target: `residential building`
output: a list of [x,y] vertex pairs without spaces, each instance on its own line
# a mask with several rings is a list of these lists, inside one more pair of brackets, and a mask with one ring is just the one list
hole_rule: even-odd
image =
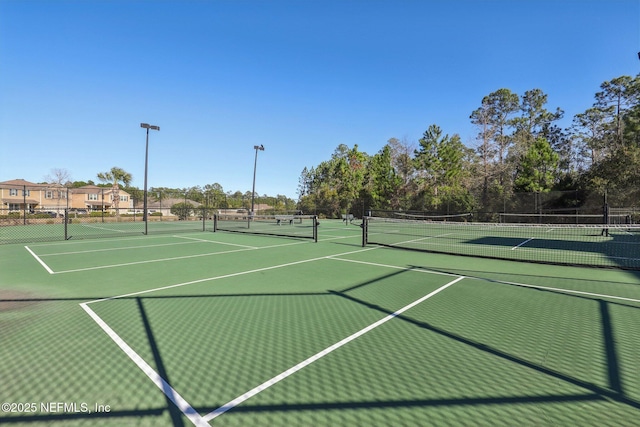
[[[59,184],[39,184],[30,182],[23,179],[8,180],[0,183],[0,199],[2,203],[2,210],[12,212],[12,211],[21,212],[49,211],[62,214],[65,209],[93,211],[98,210],[112,211],[116,208],[129,210],[133,208],[133,200],[129,193],[121,189],[117,189],[117,196],[113,187],[100,187],[89,185],[78,188],[67,188]],[[118,203],[115,203],[114,197],[118,197]]]
[[[93,185],[88,185],[71,189],[71,199],[70,208],[96,211],[116,209],[116,207],[123,213],[133,208],[133,200],[129,193],[119,188],[116,190],[112,187],[100,187]],[[118,199],[117,204],[115,198],[117,197]]]
[[2,203],[1,209],[11,211],[27,211],[32,212],[36,210],[43,211],[51,211],[59,213],[63,213],[64,209],[68,207],[67,192],[67,188],[59,184],[39,184],[30,182],[23,179],[15,179],[7,181],[0,182],[0,199]]

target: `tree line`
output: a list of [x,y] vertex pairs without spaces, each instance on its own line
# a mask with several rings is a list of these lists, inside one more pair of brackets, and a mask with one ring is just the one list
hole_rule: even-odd
[[347,211],[359,213],[364,209],[445,212],[500,211],[504,208],[497,203],[522,192],[543,193],[568,190],[604,194],[613,189],[633,189],[624,203],[637,204],[640,179],[640,76],[622,76],[602,83],[591,107],[573,117],[572,124],[564,129],[557,124],[565,116],[562,108],[547,108],[548,95],[539,89],[528,90],[522,96],[504,87],[486,96],[468,118],[477,130],[474,147],[465,146],[458,133],[447,134],[436,124],[430,125],[417,142],[392,137],[374,156],[361,151],[356,146],[339,145],[329,159],[311,167],[305,167],[300,176],[298,190],[300,209],[334,215]]
[[[250,210],[252,195],[251,191],[225,191],[220,183],[215,183],[202,186],[195,186],[183,188],[157,187],[149,187],[148,192],[148,200],[154,201],[171,200],[181,200],[180,203],[189,204],[194,201],[207,208],[222,209],[243,209]],[[101,172],[96,175],[99,182],[95,184],[94,180],[82,181],[71,181],[69,172],[64,169],[53,169],[45,179],[49,183],[54,183],[71,188],[77,188],[89,185],[117,189],[121,188],[131,196],[137,206],[141,204],[144,197],[144,190],[131,186],[132,174],[119,167],[113,167],[109,171]],[[255,194],[254,200],[255,204],[269,205],[273,211],[295,211],[297,207],[296,201],[284,195],[271,196]]]

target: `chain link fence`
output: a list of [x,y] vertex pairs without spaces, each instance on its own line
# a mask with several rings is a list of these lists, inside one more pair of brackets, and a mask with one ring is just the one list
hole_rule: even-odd
[[[495,223],[505,222],[520,223],[597,224],[609,223],[616,224],[640,224],[640,189],[616,189],[605,191],[588,191],[582,190],[519,193],[485,196],[482,203],[480,195],[475,196],[476,206],[468,211],[459,210],[455,205],[444,203],[437,209],[429,210],[406,210],[405,214],[421,215],[427,217],[443,217],[450,216],[469,221]],[[385,216],[380,210],[374,211],[359,204],[354,204],[348,213],[358,217],[374,214]],[[330,218],[339,218],[341,214],[347,213],[334,210],[323,213]]]
[[[144,211],[140,208],[141,202],[120,188],[89,186],[79,188],[69,188],[55,184],[39,184],[23,185],[17,180],[0,185],[0,244],[6,243],[103,237],[171,232],[213,230],[213,214],[231,211],[246,211],[246,208],[230,209],[225,202],[220,202],[221,208],[206,207],[187,199],[186,192],[184,198],[150,199],[146,217]],[[640,224],[640,189],[610,189],[606,191],[590,191],[580,190],[527,193],[472,195],[476,205],[470,211],[462,212],[456,204],[444,203],[436,210],[424,211],[406,211],[405,213],[429,216],[438,215],[458,215],[465,220],[477,222],[551,223],[568,224],[596,224],[611,223]],[[351,208],[342,210],[338,204],[285,213],[316,215],[320,218],[343,218],[351,216],[361,218],[371,213],[371,209],[361,200],[353,201]],[[255,212],[261,214],[283,213],[273,209]]]

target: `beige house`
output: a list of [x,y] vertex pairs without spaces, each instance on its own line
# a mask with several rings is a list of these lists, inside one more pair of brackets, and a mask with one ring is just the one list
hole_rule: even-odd
[[50,211],[58,213],[62,213],[67,207],[67,190],[64,186],[57,184],[38,184],[27,181],[23,179],[16,179],[7,181],[0,182],[0,199],[2,203],[1,209],[11,211]]
[[[69,207],[74,210],[81,210],[94,211],[109,210],[117,208],[123,213],[133,208],[133,200],[129,193],[121,189],[117,189],[117,194],[113,187],[100,187],[93,185],[89,185],[81,187],[70,189],[70,195],[71,201]],[[118,199],[116,202],[116,196]]]
[[[30,212],[39,211],[48,211],[62,214],[66,208],[74,210],[112,210],[116,207],[128,210],[133,208],[133,201],[130,195],[126,191],[119,189],[116,196],[113,187],[99,187],[91,185],[78,188],[67,188],[59,184],[39,184],[30,182],[23,179],[8,180],[0,183],[0,199],[2,203],[2,211]],[[115,197],[119,198],[118,203],[115,203]]]

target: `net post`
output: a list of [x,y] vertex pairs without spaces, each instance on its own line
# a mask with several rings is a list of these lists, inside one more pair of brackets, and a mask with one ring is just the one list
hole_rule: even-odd
[[605,197],[605,202],[603,208],[603,228],[601,234],[601,235],[606,236],[608,237],[609,235],[610,215],[609,217],[609,206],[607,202],[606,201],[606,194]]
[[367,245],[367,241],[368,221],[368,216],[364,216],[363,218],[362,227],[362,247],[364,247]]
[[313,223],[313,238],[315,243],[319,242],[318,241],[318,227],[319,223],[316,215],[312,217]]
[[205,232],[206,230],[206,222],[207,208],[205,207],[201,207],[202,221],[202,231]]
[[218,213],[214,214],[213,219],[214,223],[213,224],[213,232],[219,231],[218,230],[217,224],[218,222]]

